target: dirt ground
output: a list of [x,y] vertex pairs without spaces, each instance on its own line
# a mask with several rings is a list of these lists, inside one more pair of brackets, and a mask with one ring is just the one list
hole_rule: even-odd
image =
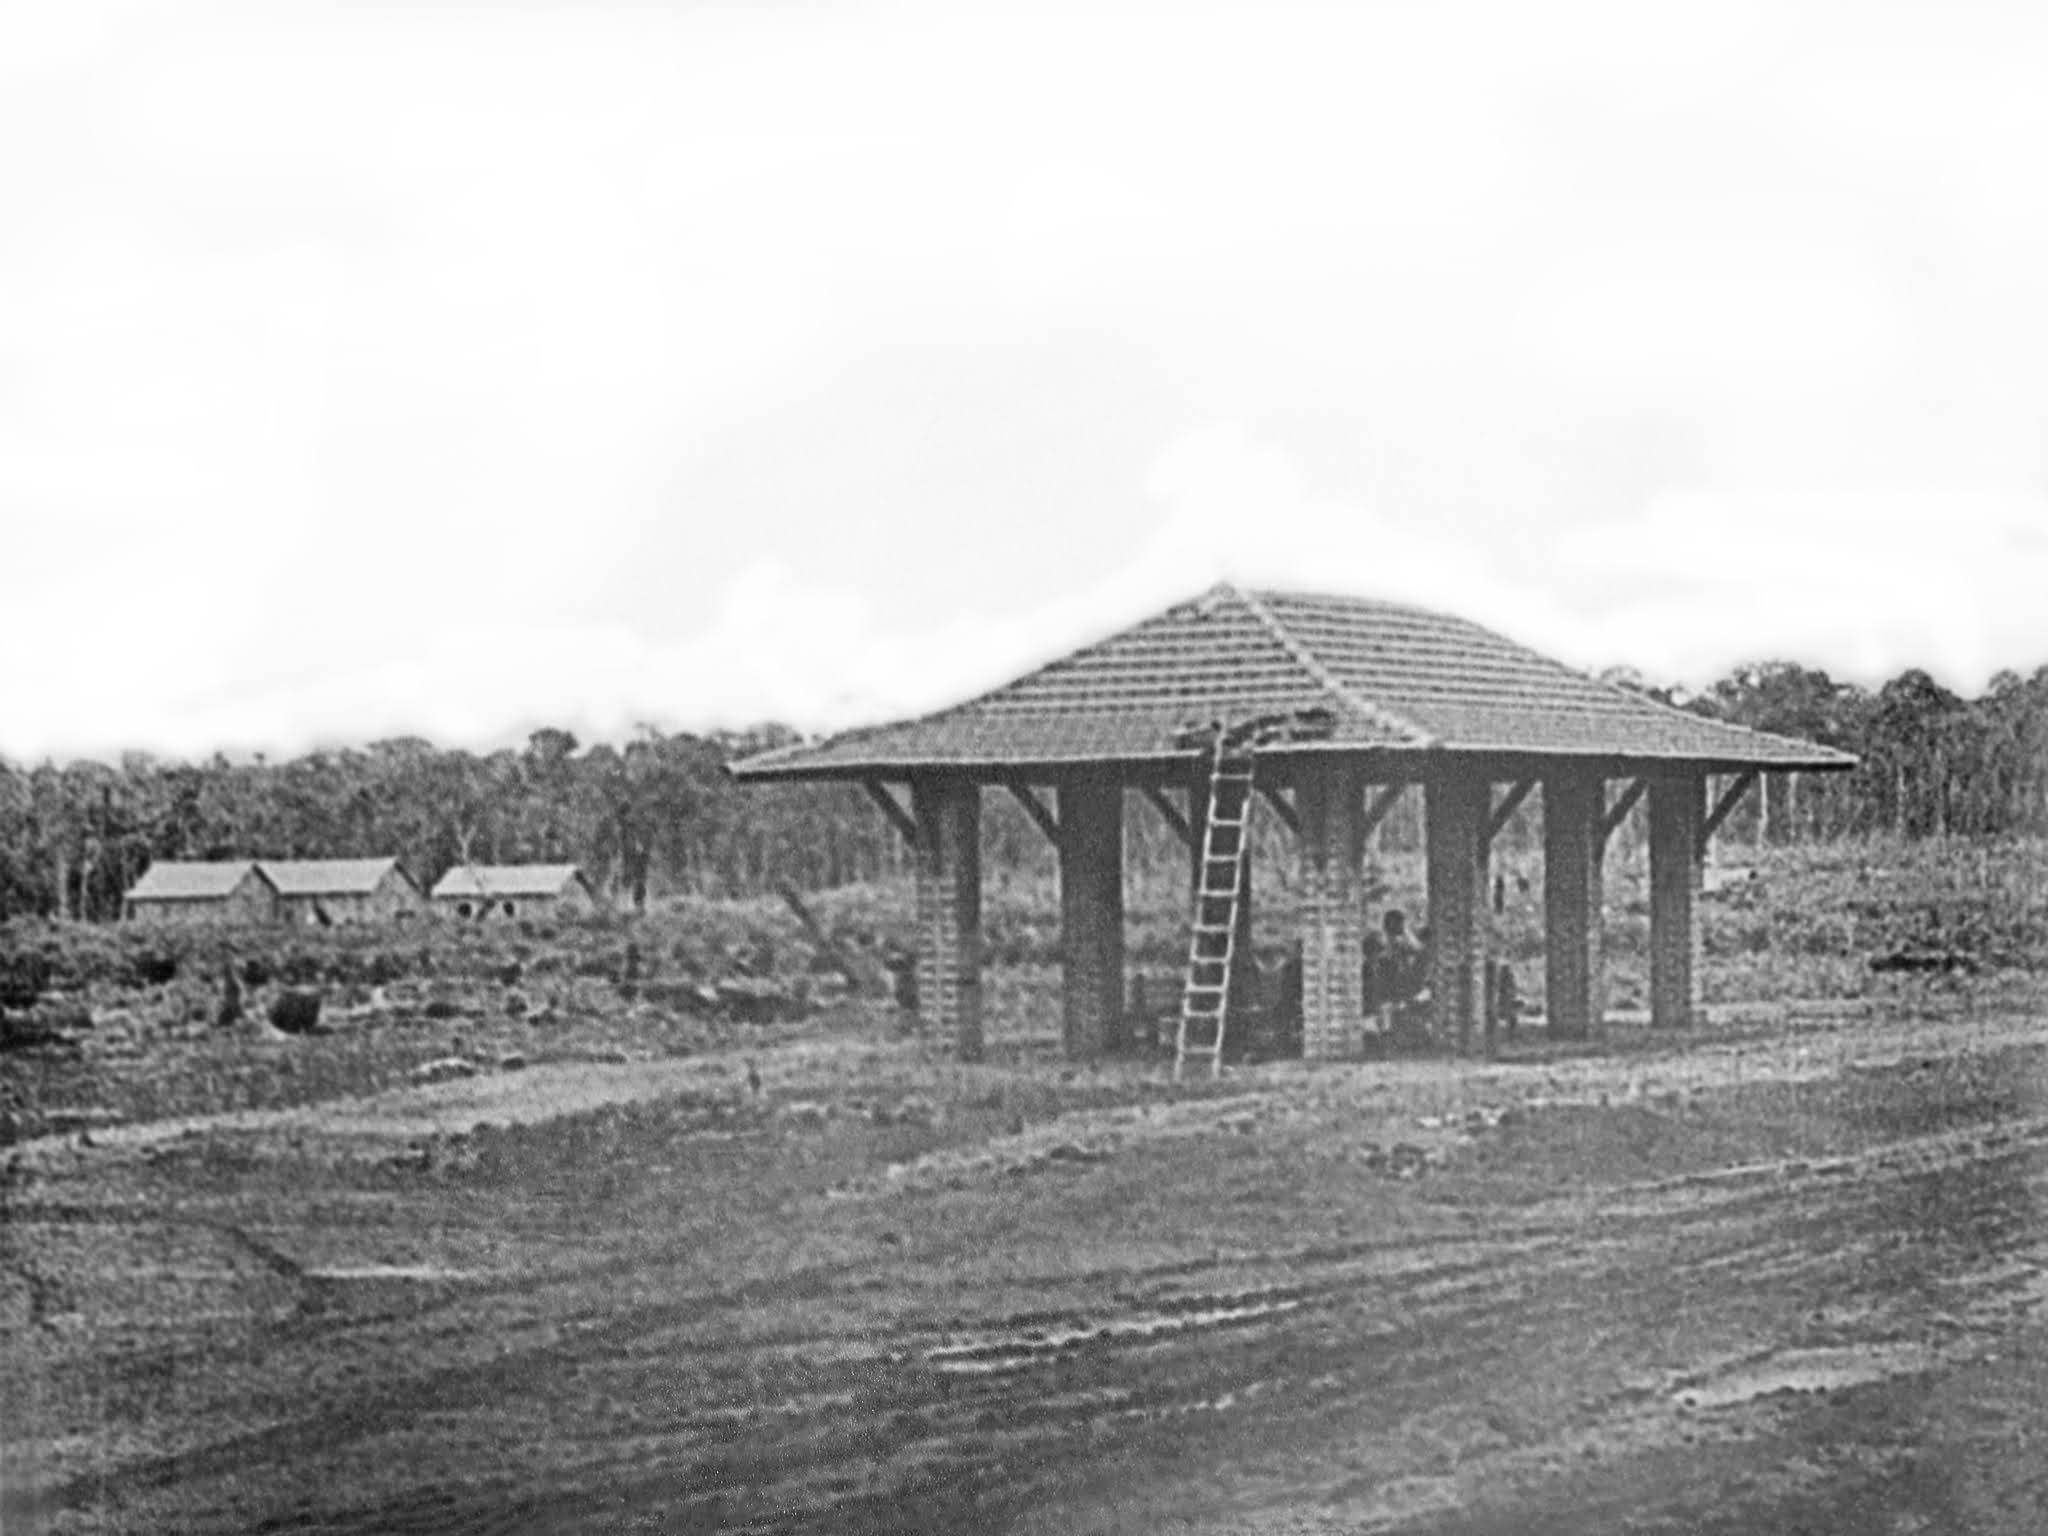
[[1269,1063],[1177,1089],[1158,1064],[1070,1068],[1033,1049],[962,1067],[881,1011],[856,1007],[685,1054],[561,1045],[548,1060],[493,1051],[370,1095],[94,1125],[26,1140],[6,1153],[0,1280],[4,1531],[489,1531],[1876,1532],[2048,1530],[2048,1000],[2029,983],[1995,979],[1880,988],[1861,1001],[1727,1008],[1682,1041],[1626,1023],[1571,1053],[1525,1038],[1498,1062]]

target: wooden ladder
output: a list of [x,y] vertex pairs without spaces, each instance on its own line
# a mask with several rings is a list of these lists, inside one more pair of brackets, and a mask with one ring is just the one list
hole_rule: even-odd
[[1190,1058],[1208,1057],[1212,1077],[1219,1075],[1227,1032],[1230,988],[1235,962],[1236,934],[1249,847],[1250,814],[1253,802],[1254,759],[1252,746],[1219,731],[1212,750],[1209,780],[1208,810],[1195,895],[1174,1072],[1177,1081]]

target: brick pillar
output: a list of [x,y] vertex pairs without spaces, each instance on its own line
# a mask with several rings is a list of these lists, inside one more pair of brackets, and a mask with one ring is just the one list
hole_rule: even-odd
[[917,973],[920,1014],[928,1025],[954,1035],[961,1060],[976,1061],[982,1057],[980,786],[960,780],[932,778],[912,781],[912,802],[918,833],[916,893],[918,942]]
[[1092,1057],[1117,1046],[1124,989],[1123,786],[1115,774],[1098,771],[1073,775],[1059,784],[1058,797],[1063,976],[1063,1044],[1069,1058]]
[[1542,787],[1544,823],[1544,901],[1546,948],[1546,1015],[1551,1039],[1583,1040],[1600,1029],[1605,1011],[1602,936],[1604,896],[1604,780],[1596,773],[1561,771],[1544,777]]
[[1702,884],[1701,833],[1704,817],[1704,782],[1698,773],[1679,773],[1653,778],[1649,790],[1651,1004],[1651,1026],[1681,1028],[1693,1023],[1698,1000],[1696,965],[1699,934],[1698,894]]
[[1486,824],[1490,814],[1490,786],[1486,778],[1453,774],[1429,779],[1425,785],[1427,900],[1434,958],[1431,983],[1435,1022],[1439,1037],[1454,1036],[1461,1053],[1469,1049],[1473,1026],[1479,1022],[1484,997]]
[[1300,823],[1303,1055],[1310,1059],[1335,1059],[1352,1053],[1358,1039],[1363,1013],[1361,958],[1362,924],[1362,784],[1356,762],[1323,759],[1303,769],[1297,782],[1296,807]]

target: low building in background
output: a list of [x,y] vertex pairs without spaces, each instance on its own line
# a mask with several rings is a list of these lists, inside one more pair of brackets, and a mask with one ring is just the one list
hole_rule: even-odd
[[167,926],[215,923],[260,924],[272,922],[279,916],[281,896],[275,883],[254,860],[203,861],[160,860],[152,864],[124,897],[124,915],[131,921]]
[[401,921],[421,914],[426,909],[423,895],[394,858],[336,860],[264,860],[257,866],[277,889],[282,917],[294,925],[322,926]]
[[596,892],[577,866],[566,864],[494,866],[467,864],[454,867],[435,886],[432,895],[435,911],[464,921],[586,914],[597,910],[599,903]]

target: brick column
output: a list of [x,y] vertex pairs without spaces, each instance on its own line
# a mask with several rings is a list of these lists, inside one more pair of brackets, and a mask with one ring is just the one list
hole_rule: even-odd
[[982,1055],[980,788],[963,780],[931,778],[912,781],[911,791],[918,836],[916,872],[917,972],[920,1013],[927,1024],[954,1035],[961,1060],[977,1061]]
[[1363,1012],[1361,959],[1362,925],[1362,783],[1356,762],[1329,758],[1303,769],[1296,788],[1296,811],[1300,822],[1303,1055],[1310,1059],[1335,1059],[1352,1053],[1358,1041]]
[[1063,970],[1063,1044],[1069,1058],[1092,1057],[1117,1045],[1124,989],[1123,787],[1113,772],[1076,773],[1058,786],[1059,846]]
[[1552,1039],[1583,1040],[1600,1029],[1605,1011],[1602,936],[1604,893],[1604,780],[1597,773],[1563,770],[1545,776],[1542,783],[1544,827],[1544,901],[1546,952],[1546,1015]]
[[1490,813],[1490,785],[1484,777],[1455,774],[1430,778],[1425,785],[1427,900],[1434,958],[1431,985],[1435,1024],[1439,1037],[1455,1036],[1460,1053],[1469,1050],[1473,1026],[1479,1022],[1484,999],[1486,826]]
[[1698,1001],[1696,963],[1699,935],[1698,894],[1702,884],[1701,833],[1704,817],[1704,782],[1701,774],[1682,772],[1653,778],[1649,790],[1651,1026],[1681,1028],[1693,1023]]

